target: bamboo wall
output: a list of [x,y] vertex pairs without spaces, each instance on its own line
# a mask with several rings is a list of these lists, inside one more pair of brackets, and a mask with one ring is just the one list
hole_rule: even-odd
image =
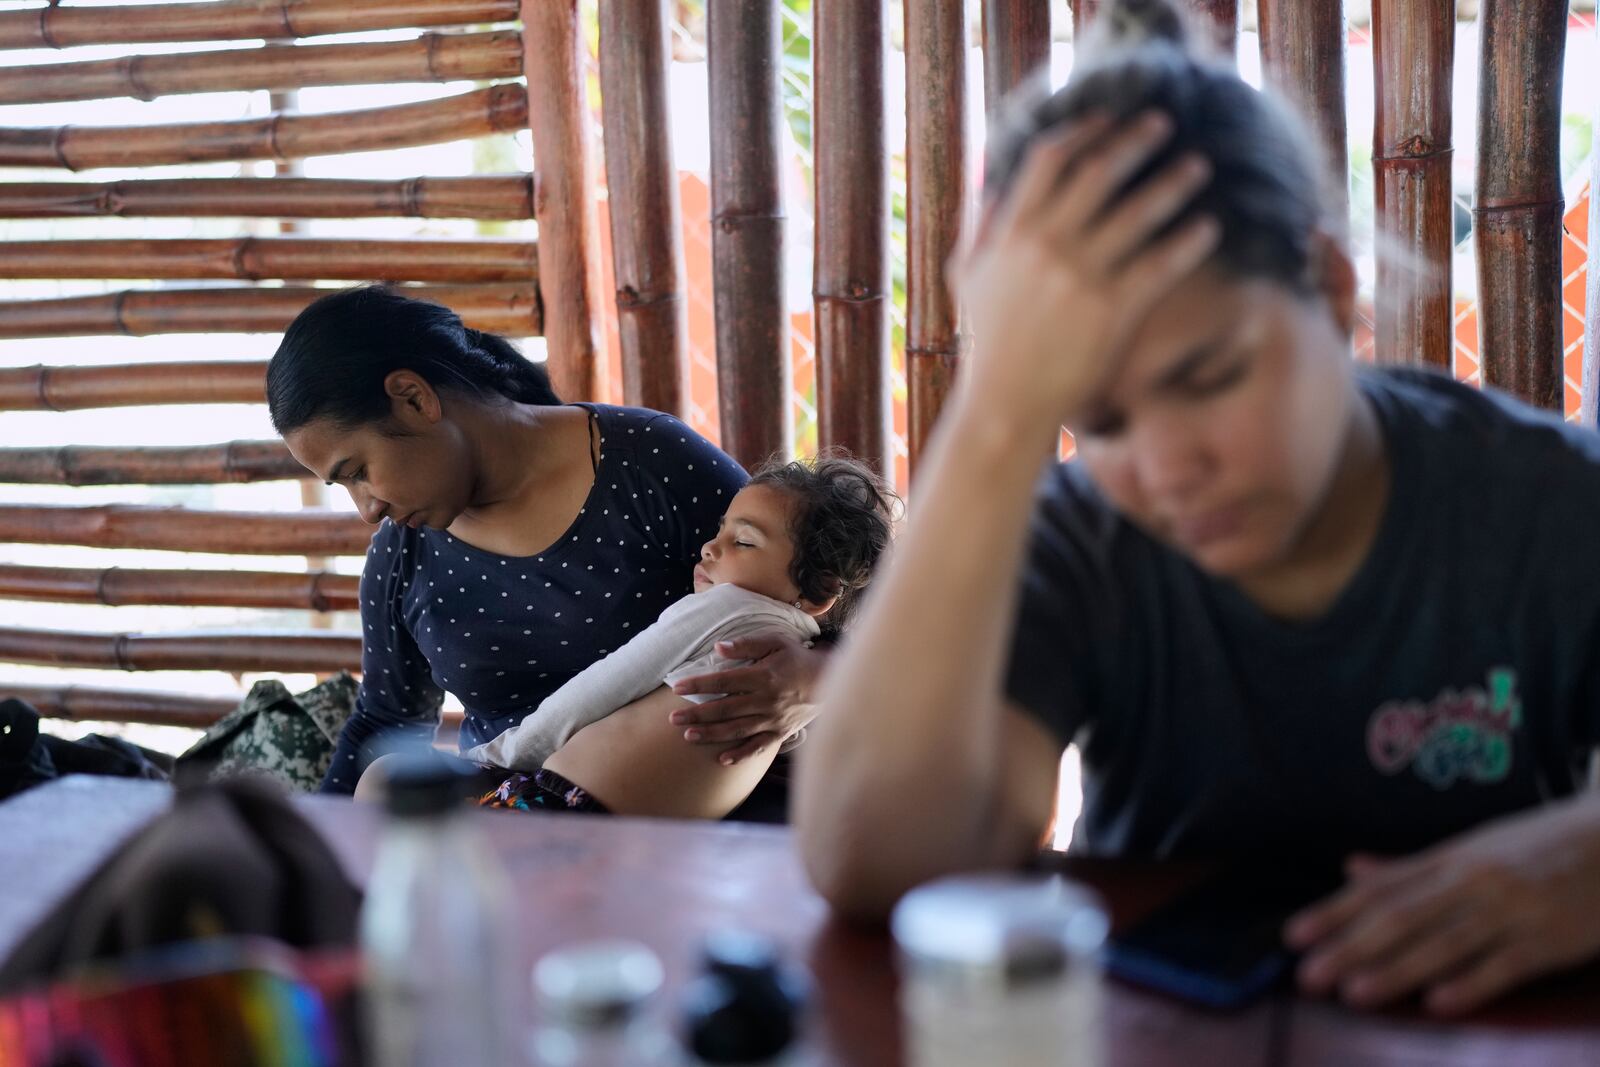
[[[60,61],[0,68],[0,105],[270,90],[271,114],[140,126],[0,126],[0,168],[103,172],[108,180],[0,181],[0,218],[275,218],[278,235],[165,239],[65,239],[0,241],[0,279],[141,279],[100,295],[0,300],[0,339],[278,331],[330,285],[385,280],[452,307],[472,326],[519,337],[544,335],[557,386],[574,398],[605,396],[606,380],[594,339],[599,276],[589,118],[583,81],[577,0],[220,0],[92,9],[52,6],[0,12],[0,49],[52,48]],[[371,530],[348,512],[249,513],[182,507],[17,504],[0,497],[0,542],[306,558],[303,574],[250,568],[0,565],[0,599],[12,602],[0,630],[0,662],[128,671],[326,672],[360,667],[360,637],[348,632],[260,629],[223,633],[72,632],[21,625],[27,603],[208,607],[309,613],[313,622],[356,607],[356,577],[328,570],[330,559],[364,554]],[[105,448],[9,439],[0,443],[0,484],[69,486],[198,485],[297,479],[306,474],[277,440],[156,448],[133,441]],[[0,411],[59,411],[171,404],[262,403],[264,363],[224,359],[212,362],[0,368]],[[527,130],[535,147],[532,171],[468,177],[382,173],[359,179],[305,178],[297,161],[305,157],[440,143]],[[231,701],[110,687],[17,686],[0,678],[0,691],[25,694],[50,714],[195,726],[213,720]],[[539,240],[305,237],[298,219],[536,219]],[[465,81],[478,86],[425,101],[304,114],[294,108],[301,87]],[[273,160],[275,177],[143,177],[142,167]],[[79,45],[241,41],[239,46],[85,60]],[[327,43],[323,34],[411,28],[421,31],[409,40]],[[660,101],[659,86],[650,86],[640,99]]]
[[[40,7],[0,12],[0,49],[55,48],[61,61],[0,70],[0,105],[263,89],[284,105],[269,115],[144,126],[0,127],[0,167],[114,171],[95,180],[0,181],[0,218],[267,218],[281,220],[280,235],[190,239],[12,241],[0,244],[0,279],[158,279],[179,284],[0,304],[0,338],[278,331],[329,283],[385,279],[447,304],[480,329],[546,339],[556,388],[568,397],[612,399],[688,414],[687,290],[668,96],[670,4],[663,0],[597,0],[599,112],[588,104],[581,0],[217,0],[108,8]],[[971,207],[975,152],[966,130],[969,43],[976,23],[988,106],[1050,61],[1052,43],[1093,23],[1099,0],[1072,0],[1072,26],[1053,26],[1047,0],[903,0],[903,25],[890,27],[884,0],[814,0],[812,7],[815,242],[813,276],[819,439],[890,469],[890,193],[884,69],[890,33],[903,39],[907,74],[905,363],[910,462],[916,465],[970,343],[944,274]],[[723,446],[748,467],[793,448],[790,317],[786,303],[781,21],[777,0],[705,0],[716,353]],[[1560,401],[1560,197],[1556,140],[1565,5],[1560,0],[1484,0],[1476,219],[1484,377],[1547,406]],[[0,501],[0,541],[305,556],[307,571],[0,566],[0,599],[22,602],[241,607],[325,613],[353,607],[354,579],[330,572],[326,560],[363,552],[368,531],[346,513],[257,514],[123,506],[23,506]],[[1453,6],[1445,0],[1373,0],[1371,33],[1378,85],[1374,148],[1380,234],[1396,254],[1381,263],[1375,315],[1378,359],[1448,365],[1454,324],[1450,292]],[[357,665],[357,642],[339,633],[184,634],[66,633],[0,626],[0,660],[122,669],[322,670]],[[236,441],[177,448],[85,447],[57,441],[0,444],[0,483],[69,485],[213,484],[294,478],[299,472],[278,442]],[[0,369],[0,411],[59,411],[157,404],[260,403],[262,363],[221,359],[201,363]],[[1263,77],[1306,111],[1326,154],[1336,211],[1343,212],[1347,150],[1345,16],[1328,0],[1257,0]],[[301,157],[449,141],[526,129],[534,146],[532,171],[468,177],[381,173],[357,179],[305,178],[293,164]],[[537,220],[537,241],[306,237],[295,219],[517,219]],[[196,724],[219,711],[206,701],[94,688],[27,690],[54,714]],[[300,87],[466,80],[481,84],[429,101],[300,115],[289,104]],[[250,159],[278,162],[275,178],[129,177],[129,168]],[[80,45],[259,40],[268,44],[85,61]],[[1237,48],[1241,6],[1233,0],[1190,0],[1224,56]],[[612,292],[604,292],[597,215],[602,160],[609,210]],[[604,314],[617,319],[621,378],[614,390],[598,337]],[[412,40],[329,44],[327,33],[413,27]],[[1594,373],[1586,373],[1586,413],[1593,420]]]

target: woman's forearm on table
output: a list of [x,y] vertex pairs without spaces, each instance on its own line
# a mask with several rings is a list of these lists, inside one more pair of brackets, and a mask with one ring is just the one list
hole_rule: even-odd
[[[824,893],[848,910],[855,883],[886,878],[891,884],[952,868],[996,862],[993,828],[1003,798],[999,787],[1003,738],[1002,679],[1035,484],[1053,441],[959,400],[950,407],[921,474],[913,513],[847,642],[835,656],[822,688],[823,711],[799,757],[795,823],[808,866]],[[868,889],[863,899],[883,896]]]

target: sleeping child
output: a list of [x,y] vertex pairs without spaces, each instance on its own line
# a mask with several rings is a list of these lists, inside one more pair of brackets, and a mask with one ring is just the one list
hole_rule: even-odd
[[[751,793],[780,749],[776,744],[730,767],[719,763],[717,747],[688,744],[668,716],[687,700],[706,701],[715,696],[679,697],[670,687],[681,679],[746,665],[718,654],[717,643],[759,634],[784,634],[804,643],[842,630],[891,536],[895,497],[868,468],[845,458],[824,458],[813,464],[792,463],[764,468],[733,498],[714,538],[704,545],[694,573],[694,593],[673,604],[627,644],[583,670],[545,700],[516,727],[462,754],[488,771],[503,769],[506,777],[479,802],[490,807],[713,818],[725,816]],[[803,729],[783,742],[789,748],[803,739]]]

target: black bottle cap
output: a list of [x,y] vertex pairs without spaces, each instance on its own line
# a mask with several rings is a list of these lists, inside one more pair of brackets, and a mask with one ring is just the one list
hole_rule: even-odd
[[689,985],[685,998],[685,1019],[690,1048],[705,1063],[740,1063],[757,1062],[775,1057],[794,1041],[806,995],[805,982],[793,969],[784,965],[773,943],[760,936],[733,931],[711,934],[705,945],[704,974]]

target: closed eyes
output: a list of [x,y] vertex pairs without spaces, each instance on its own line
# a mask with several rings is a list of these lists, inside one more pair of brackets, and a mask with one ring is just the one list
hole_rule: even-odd
[[1239,382],[1244,376],[1248,368],[1248,363],[1240,362],[1211,378],[1203,381],[1190,382],[1188,388],[1192,394],[1204,396],[1221,392]]

